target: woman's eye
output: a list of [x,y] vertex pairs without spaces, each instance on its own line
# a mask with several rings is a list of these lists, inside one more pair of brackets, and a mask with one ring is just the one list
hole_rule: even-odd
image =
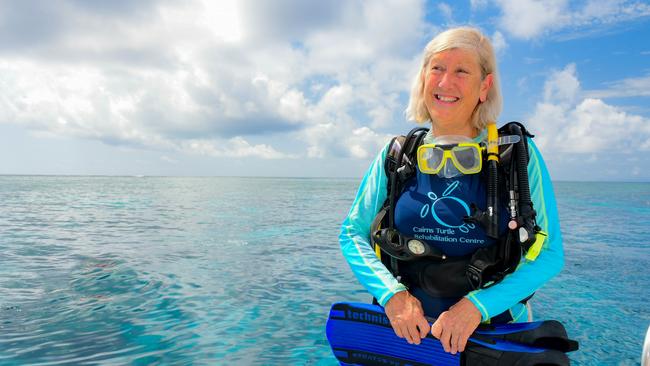
[[457,73],[465,75],[470,73],[467,70],[463,69],[459,69],[458,68]]
[[441,66],[435,65],[432,67],[432,71],[436,72],[440,72],[444,71],[444,68]]

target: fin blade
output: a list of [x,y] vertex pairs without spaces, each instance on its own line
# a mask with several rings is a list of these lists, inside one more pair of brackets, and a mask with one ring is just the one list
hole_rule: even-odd
[[[577,343],[566,336],[566,331],[560,322],[554,321],[483,326],[471,337],[466,351],[461,354],[453,355],[445,352],[439,341],[429,334],[419,345],[411,345],[395,334],[382,307],[376,305],[346,302],[332,304],[326,327],[327,338],[336,358],[343,364],[368,365],[407,365],[418,366],[435,365],[440,366],[483,365],[487,366],[540,364],[561,366],[569,364],[569,360],[564,352],[577,349]],[[520,341],[531,340],[538,342],[527,344]]]

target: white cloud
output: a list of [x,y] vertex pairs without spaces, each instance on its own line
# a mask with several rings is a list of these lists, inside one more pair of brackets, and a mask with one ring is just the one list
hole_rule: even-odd
[[451,6],[446,3],[443,2],[438,4],[438,9],[440,12],[449,23],[453,20],[453,12]]
[[533,116],[529,119],[531,128],[538,136],[535,140],[545,153],[556,157],[562,152],[605,154],[614,151],[624,153],[639,150],[646,151],[650,150],[650,119],[640,116],[627,113],[617,106],[607,104],[600,99],[580,97],[580,89],[575,64],[569,64],[562,70],[552,72],[545,84],[544,101],[537,103]]
[[582,9],[574,13],[573,18],[573,23],[578,25],[591,24],[592,22],[605,24],[626,21],[646,16],[650,16],[650,6],[647,2],[639,1],[611,0],[589,0]]
[[535,38],[551,32],[570,31],[577,28],[598,29],[602,30],[607,26],[640,18],[650,16],[650,4],[634,0],[590,0],[583,3],[578,7],[567,0],[498,0],[496,1],[502,12],[499,22],[500,26],[515,37],[523,39]]
[[488,0],[470,0],[470,5],[472,10],[474,11],[485,8],[487,6],[488,2]]
[[650,96],[650,75],[641,77],[624,79],[619,81],[608,83],[608,88],[604,89],[585,91],[585,95],[594,98],[614,98],[627,97]]
[[353,157],[365,159],[372,157],[389,141],[392,136],[388,135],[383,135],[376,133],[367,127],[361,127],[352,131],[346,142],[346,143]]
[[277,151],[272,147],[266,144],[262,144],[252,145],[247,141],[241,137],[235,137],[225,142],[200,139],[184,141],[177,147],[179,151],[183,151],[202,155],[206,155],[216,157],[256,157],[264,159],[276,159],[295,158],[295,156],[282,153]]
[[511,34],[516,37],[528,39],[543,33],[546,29],[559,27],[569,22],[569,18],[566,13],[567,0],[550,0],[546,1],[536,0],[497,0],[497,4],[501,7],[503,14],[500,20],[500,25]]
[[312,143],[308,150],[308,156],[315,158],[323,158],[332,155],[336,157],[346,157],[350,156],[356,158],[367,159],[378,153],[393,136],[389,134],[381,134],[374,131],[367,127],[362,127],[354,128],[350,122],[320,124],[312,127],[307,130],[307,135]]
[[500,54],[505,51],[505,50],[508,46],[506,41],[505,38],[501,32],[497,31],[495,31],[491,38],[492,43],[495,53]]
[[243,31],[240,21],[240,17],[238,12],[236,0],[221,0],[217,2],[206,0],[202,0],[203,10],[199,22],[208,29],[212,31],[213,35],[227,42],[235,42],[241,40]]
[[544,87],[544,102],[552,102],[556,104],[572,104],[575,100],[580,89],[580,84],[577,76],[575,63],[567,65],[563,70],[553,72],[545,82]]
[[160,155],[160,160],[170,164],[178,164],[178,160],[171,158],[165,155],[161,156]]
[[[367,156],[384,136],[376,131],[403,119],[398,94],[408,90],[421,37],[431,29],[424,26],[422,2],[398,0],[306,3],[295,0],[284,0],[267,4],[249,1],[214,2],[195,0],[181,3],[157,1],[98,5],[93,3],[66,1],[38,12],[18,1],[0,4],[4,16],[0,21],[0,123],[20,124],[40,133],[97,140],[114,145],[127,145],[150,149],[169,149],[216,156],[256,156],[274,158],[291,156],[283,148],[289,138],[308,149],[312,156]],[[250,144],[252,135],[269,137],[266,144]],[[341,142],[351,143],[354,148],[345,148]],[[351,131],[369,134],[367,139]]]
[[349,106],[355,102],[354,90],[352,86],[348,84],[337,85],[330,88],[319,101],[318,108],[319,110],[336,114],[345,111]]

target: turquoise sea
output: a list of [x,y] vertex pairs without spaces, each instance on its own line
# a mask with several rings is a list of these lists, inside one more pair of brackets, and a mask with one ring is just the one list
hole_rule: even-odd
[[[104,177],[0,176],[0,365],[336,365],[325,339],[324,326],[330,303],[337,301],[370,301],[370,297],[356,281],[340,253],[336,236],[360,182],[355,179]],[[566,262],[564,271],[537,293],[532,301],[536,317],[563,320],[573,338],[580,340],[581,350],[570,355],[574,365],[639,365],[643,339],[650,322],[650,183],[578,183],[556,182],[555,187],[565,242]]]

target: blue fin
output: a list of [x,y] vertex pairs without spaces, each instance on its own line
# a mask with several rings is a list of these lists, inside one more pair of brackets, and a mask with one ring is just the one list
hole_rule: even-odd
[[[568,357],[560,350],[514,340],[520,338],[522,331],[529,339],[532,334],[543,336],[544,322],[513,324],[481,327],[470,339],[465,352],[455,355],[445,352],[439,341],[430,335],[423,339],[420,345],[412,345],[396,336],[382,307],[368,304],[343,302],[332,304],[326,328],[326,334],[335,356],[341,364],[354,365],[399,365],[422,366],[429,365],[446,366],[469,365],[532,365],[536,364],[557,365],[569,365]],[[550,336],[554,340],[555,333]]]

